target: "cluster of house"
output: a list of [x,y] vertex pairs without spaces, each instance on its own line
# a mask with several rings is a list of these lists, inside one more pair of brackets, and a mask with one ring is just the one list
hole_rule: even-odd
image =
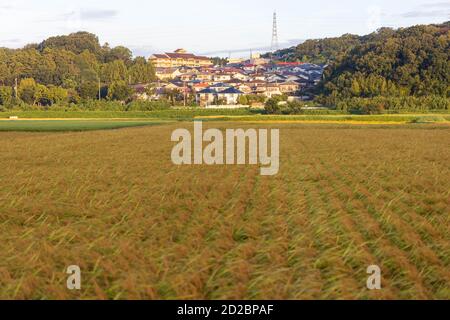
[[253,55],[249,60],[240,59],[230,60],[226,66],[215,66],[211,59],[189,53],[182,49],[178,49],[174,53],[156,54],[149,59],[155,67],[158,83],[151,84],[154,88],[150,96],[145,88],[149,85],[142,85],[134,86],[139,99],[159,99],[169,92],[177,92],[183,95],[195,95],[196,101],[200,106],[209,106],[214,104],[229,105],[239,105],[239,97],[243,95],[259,95],[267,98],[284,94],[298,98],[307,98],[304,94],[305,90],[314,87],[321,80],[325,66],[306,63],[272,62],[268,59],[264,59],[257,55]]

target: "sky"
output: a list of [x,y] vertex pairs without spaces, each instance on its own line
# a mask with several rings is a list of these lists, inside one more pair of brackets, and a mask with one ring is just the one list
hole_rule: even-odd
[[95,1],[81,0],[0,0],[0,47],[20,48],[29,43],[38,43],[51,36],[67,34],[78,31],[87,31],[96,34],[102,44],[107,42],[112,46],[123,45],[129,47],[135,55],[147,56],[160,52],[171,52],[178,48],[184,48],[193,53],[216,56],[246,57],[251,50],[264,52],[269,50],[272,37],[272,26],[273,12],[277,11],[279,44],[280,48],[293,46],[307,39],[339,36],[346,33],[350,33],[362,35],[370,33],[381,27],[405,27],[418,24],[439,23],[450,20],[450,0],[370,0],[366,1],[354,0],[316,0],[312,1],[292,0],[136,0],[99,0]]

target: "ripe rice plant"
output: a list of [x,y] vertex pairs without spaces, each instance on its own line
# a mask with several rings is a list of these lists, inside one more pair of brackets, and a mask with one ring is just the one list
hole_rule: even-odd
[[[450,126],[439,124],[377,125],[373,126],[328,124],[263,124],[213,122],[204,124],[206,128],[280,128],[280,168],[278,176],[262,177],[257,166],[174,166],[170,159],[172,130],[182,127],[193,129],[190,122],[90,132],[1,132],[0,150],[0,298],[13,299],[355,299],[450,299]],[[83,270],[81,291],[69,291],[66,287],[66,267],[75,264]],[[371,291],[366,288],[366,268],[374,263],[382,269],[382,289]]]

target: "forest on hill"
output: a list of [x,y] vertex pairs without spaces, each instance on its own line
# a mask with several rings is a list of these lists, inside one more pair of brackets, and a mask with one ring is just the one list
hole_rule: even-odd
[[419,25],[401,29],[382,28],[372,34],[361,36],[347,34],[340,37],[314,40],[309,40],[295,47],[278,51],[274,54],[279,60],[307,62],[327,65],[321,82],[314,93],[318,95],[317,100],[323,105],[332,106],[340,110],[356,109],[365,113],[404,109],[429,109],[450,110],[450,22],[436,25]]
[[97,99],[99,94],[99,84],[101,87],[101,95],[108,95],[113,100],[119,100],[130,93],[128,83],[145,83],[154,80],[155,74],[152,65],[143,57],[133,58],[132,53],[129,49],[121,46],[111,48],[108,44],[100,45],[99,40],[96,35],[86,32],[79,32],[68,35],[49,38],[41,43],[28,45],[21,49],[0,48],[0,105],[7,105],[16,103],[13,90],[17,78],[18,84],[18,93],[20,102],[31,104],[48,105],[65,101],[76,103],[81,99]]
[[450,21],[439,25],[421,25],[399,29],[381,28],[376,32],[365,36],[345,35],[341,37],[316,40],[309,40],[293,48],[280,51],[276,54],[280,60],[325,63],[330,64],[326,69],[322,83],[319,89],[322,94],[343,97],[409,96],[417,96],[436,95],[446,97],[450,96]]

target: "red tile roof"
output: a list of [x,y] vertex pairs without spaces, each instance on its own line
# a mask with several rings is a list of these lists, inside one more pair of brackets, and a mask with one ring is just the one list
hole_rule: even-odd
[[188,59],[205,60],[210,60],[209,58],[201,56],[197,56],[193,54],[185,53],[187,54],[179,53],[166,53],[167,56],[172,59]]
[[206,87],[210,86],[206,83],[197,83],[199,84],[194,84],[194,87]]
[[285,66],[297,66],[302,65],[305,63],[301,62],[276,62],[276,65]]
[[164,54],[155,54],[153,55],[155,58],[162,59],[169,59],[169,57]]

